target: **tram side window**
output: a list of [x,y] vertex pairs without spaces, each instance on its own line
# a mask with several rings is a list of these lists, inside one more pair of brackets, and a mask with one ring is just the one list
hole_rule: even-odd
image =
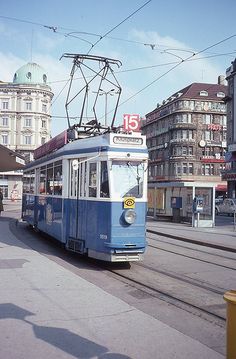
[[26,172],[24,173],[23,180],[23,193],[29,193],[33,194],[34,193],[35,177],[35,173],[33,169],[32,171]]
[[107,163],[106,161],[102,161],[101,164],[100,181],[100,197],[106,198],[110,197],[109,186],[108,176]]
[[85,162],[84,165],[84,197],[88,196],[87,195],[87,162]]
[[83,193],[84,179],[83,181],[84,175],[84,164],[83,162],[80,166],[81,176],[80,191],[80,197],[84,196],[83,195]]
[[96,197],[97,195],[97,164],[95,163],[90,163],[89,168],[89,197]]
[[57,161],[46,166],[42,166],[39,170],[40,170],[39,175],[39,180],[38,193],[41,194],[58,195],[62,195],[62,161]]
[[53,171],[53,167],[51,163],[47,168],[47,174],[46,178],[47,178],[46,186],[46,190],[47,194],[53,195],[54,193],[54,183],[53,178],[54,180]]
[[71,160],[70,173],[70,196],[73,197],[78,197],[79,195],[79,189],[80,169],[81,165],[79,164],[79,160],[75,159],[73,160]]
[[23,193],[30,193],[30,172],[25,172],[23,176]]
[[62,195],[62,165],[61,161],[59,161],[54,164],[54,182],[53,180],[54,194],[57,195]]
[[39,186],[38,190],[39,194],[46,194],[46,166],[44,166],[40,168],[40,175],[39,182]]
[[30,173],[30,193],[33,194],[35,190],[34,191],[35,185],[35,172],[33,169]]

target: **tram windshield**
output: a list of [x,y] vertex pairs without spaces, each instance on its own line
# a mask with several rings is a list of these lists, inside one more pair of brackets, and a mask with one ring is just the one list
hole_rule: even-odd
[[119,195],[120,197],[133,196],[131,197],[141,198],[143,195],[144,168],[144,163],[136,161],[113,161],[112,164],[113,190],[114,188],[115,195]]

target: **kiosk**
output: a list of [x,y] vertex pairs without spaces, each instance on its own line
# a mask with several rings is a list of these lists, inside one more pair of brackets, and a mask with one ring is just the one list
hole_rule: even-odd
[[162,182],[158,183],[149,183],[148,188],[148,215],[153,217],[162,219],[163,218],[170,219],[175,222],[188,222],[194,227],[214,227],[215,223],[215,191],[216,183],[208,182],[209,183],[201,182]]

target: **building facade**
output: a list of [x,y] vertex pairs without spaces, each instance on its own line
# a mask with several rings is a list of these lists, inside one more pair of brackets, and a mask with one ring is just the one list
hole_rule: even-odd
[[222,75],[218,80],[218,84],[194,83],[175,93],[155,109],[147,114],[142,128],[147,137],[147,143],[149,151],[149,183],[162,182],[185,181],[196,181],[213,182],[217,183],[220,189],[224,189],[225,183],[222,183],[221,174],[225,167],[225,162],[224,158],[227,145],[227,131],[226,106],[224,99],[227,93],[227,87],[224,82]]
[[235,118],[236,114],[236,58],[232,63],[230,67],[226,71],[226,78],[228,82],[228,91],[226,99],[227,109],[227,126],[228,130],[227,137],[228,147],[228,151],[226,155],[226,166],[225,170],[222,175],[223,179],[227,181],[227,189],[229,198],[236,198],[236,122]]
[[[36,63],[28,63],[15,72],[12,83],[0,82],[0,144],[6,146],[10,149],[19,153],[25,156],[26,161],[33,160],[33,150],[46,142],[50,139],[51,129],[51,117],[50,113],[53,94],[50,87],[47,84],[47,75],[44,69]],[[21,178],[21,172],[11,172],[3,173],[0,173],[0,187],[2,188],[5,198],[10,198],[14,192],[16,197],[20,197],[22,189]]]

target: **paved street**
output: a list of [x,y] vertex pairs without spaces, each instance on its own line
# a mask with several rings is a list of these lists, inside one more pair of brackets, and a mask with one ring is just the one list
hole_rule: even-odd
[[157,318],[149,315],[84,279],[77,274],[27,246],[13,235],[9,229],[9,219],[19,217],[20,203],[7,203],[2,217],[0,221],[0,265],[1,271],[0,328],[1,333],[0,346],[0,357],[11,359],[40,358],[44,357],[57,358],[83,358],[116,359],[185,358],[202,358],[210,359],[223,358],[223,356],[200,342],[166,324]]

